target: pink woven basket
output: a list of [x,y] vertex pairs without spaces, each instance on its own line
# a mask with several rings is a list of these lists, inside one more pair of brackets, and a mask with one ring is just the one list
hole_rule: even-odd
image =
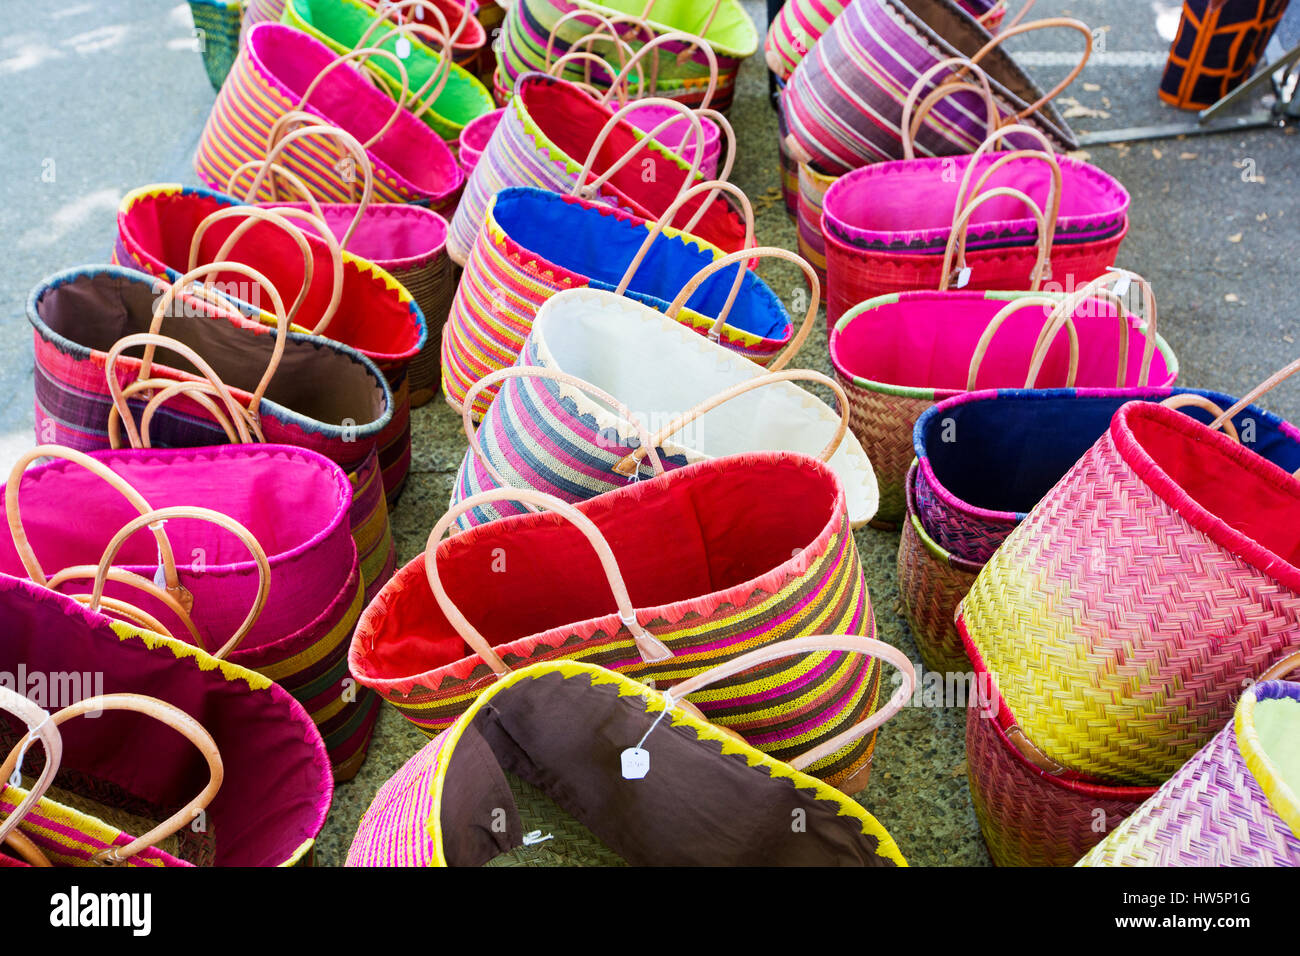
[[[843,315],[831,332],[829,348],[835,371],[853,406],[852,427],[876,468],[881,497],[878,522],[898,522],[905,512],[903,480],[913,456],[913,431],[917,418],[934,403],[978,387],[1057,387],[1070,384],[1070,347],[1054,330],[1070,328],[1064,320],[1067,309],[1079,338],[1079,360],[1074,386],[1172,385],[1179,371],[1176,357],[1151,324],[1141,322],[1099,284],[1085,287],[1069,297],[998,292],[913,292],[877,297]],[[1125,334],[1115,334],[1122,308]],[[1146,313],[1154,318],[1154,305],[1148,296]]]
[[[1235,694],[1279,657],[1300,646],[1300,480],[1221,433],[1161,404],[1131,403],[1116,412],[1109,429],[993,555],[963,603],[957,626],[968,636],[971,655],[996,676],[1007,705],[998,716],[1005,728],[1014,712],[1027,736],[1061,775],[1084,775],[1138,784],[1160,784],[1192,756],[1229,719]],[[1260,389],[1224,414],[1234,416]]]

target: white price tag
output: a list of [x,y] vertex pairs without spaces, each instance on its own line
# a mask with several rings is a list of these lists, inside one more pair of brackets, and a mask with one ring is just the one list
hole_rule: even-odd
[[395,47],[396,55],[403,60],[409,58],[412,49],[410,41],[407,37],[403,36],[398,38]]
[[965,288],[968,284],[970,280],[972,271],[971,267],[964,267],[958,271],[955,283],[955,288],[960,289]]
[[1131,285],[1131,281],[1130,277],[1126,275],[1121,275],[1113,287],[1113,292],[1116,297],[1123,300],[1127,295]]
[[415,11],[415,19],[419,21],[424,21],[424,11],[423,7],[416,6]]
[[630,780],[641,779],[647,775],[649,770],[650,758],[649,752],[640,747],[631,747],[621,752],[621,764],[623,777]]

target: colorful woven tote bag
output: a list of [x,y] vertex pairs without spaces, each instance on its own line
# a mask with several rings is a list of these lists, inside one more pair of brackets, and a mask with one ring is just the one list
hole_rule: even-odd
[[[1016,25],[995,37],[950,0],[862,0],[851,4],[836,20],[789,77],[784,102],[792,150],[796,158],[827,174],[838,175],[871,163],[903,158],[902,106],[921,78],[927,78],[936,89],[952,83],[971,62],[978,65],[988,77],[1000,122],[1025,123],[1038,129],[1062,151],[1078,148],[1074,134],[1050,101],[1078,75],[1091,52],[1092,35],[1085,25],[1074,19],[1053,18]],[[1006,38],[1050,26],[1081,32],[1087,44],[1080,63],[1045,96],[1000,45]],[[988,133],[984,105],[976,92],[964,90],[947,97],[932,109],[915,135],[918,153],[927,157],[972,153]]]
[[[850,524],[858,528],[874,517],[878,496],[874,471],[844,418],[850,405],[838,385],[818,372],[791,370],[769,374],[734,352],[700,337],[673,320],[613,293],[570,289],[543,305],[517,366],[497,372],[476,384],[475,391],[500,384],[501,389],[476,432],[467,413],[463,415],[470,444],[453,489],[452,505],[489,489],[529,487],[574,503],[622,487],[629,479],[711,458],[754,451],[793,451],[822,458],[839,476],[845,488]],[[525,509],[505,501],[461,515],[462,529]],[[816,382],[834,394],[839,413],[797,385]]]
[[[684,33],[696,38],[690,41],[677,40],[666,45],[658,69],[657,94],[694,106],[700,103],[709,84],[710,68],[707,55],[700,50],[699,39],[704,40],[716,60],[718,77],[717,108],[725,112],[732,105],[740,64],[757,51],[759,36],[756,28],[737,0],[610,0],[599,4],[589,0],[520,0],[509,5],[503,25],[499,61],[499,83],[512,90],[520,77],[530,72],[545,70],[553,58],[561,57],[595,31],[610,30],[635,50],[666,33]],[[566,71],[567,80],[584,77],[582,66],[575,64]]]
[[496,107],[491,95],[479,80],[454,61],[447,62],[448,52],[462,36],[468,38],[479,24],[461,7],[458,21],[452,23],[436,5],[425,2],[407,4],[403,9],[413,14],[416,9],[427,16],[423,22],[412,19],[406,26],[399,26],[388,18],[389,5],[382,14],[363,0],[287,0],[281,22],[315,38],[339,55],[363,47],[391,50],[399,57],[405,73],[391,60],[383,57],[373,62],[374,74],[393,97],[402,98],[412,112],[451,145],[455,143],[466,124]]
[[201,54],[205,71],[214,90],[220,89],[234,62],[239,50],[241,27],[241,0],[188,0],[199,54]]
[[1288,5],[1288,0],[1184,0],[1182,14],[1159,87],[1159,97],[1170,105],[1184,109],[1201,110],[1211,107],[1250,77]]
[[[1231,714],[1232,701],[1245,679],[1252,679],[1300,642],[1300,561],[1294,533],[1300,511],[1300,480],[1229,437],[1161,404],[1129,403],[1116,412],[1108,430],[994,553],[963,602],[958,622],[971,654],[995,674],[1003,703],[997,719],[1005,727],[1017,725],[1059,775],[1085,775],[1136,784],[1161,784],[1203,746]],[[1233,417],[1261,393],[1259,389],[1224,414]],[[1263,387],[1300,368],[1299,361]]]
[[965,672],[969,667],[961,640],[954,623],[957,606],[971,587],[983,565],[946,550],[929,532],[919,517],[915,494],[917,470],[914,463],[905,476],[906,511],[902,521],[897,563],[900,604],[925,668],[942,673]]
[[[448,401],[459,410],[476,381],[515,362],[540,308],[558,292],[585,287],[616,291],[662,312],[754,362],[779,370],[798,351],[810,329],[820,298],[820,288],[813,288],[810,310],[797,329],[782,302],[767,284],[736,262],[741,257],[750,265],[765,255],[789,259],[789,252],[751,249],[749,255],[728,255],[696,238],[597,203],[533,189],[508,189],[495,196],[459,283],[442,340],[443,391]],[[726,184],[702,184],[687,191],[664,215],[717,186],[740,196],[748,225],[752,210],[740,190]],[[483,416],[496,390],[481,390],[473,408],[475,419]]]
[[[162,447],[191,447],[254,440],[307,448],[344,467],[354,488],[350,521],[368,601],[393,571],[397,560],[376,452],[377,438],[391,419],[392,396],[381,373],[365,356],[329,340],[288,331],[287,320],[273,329],[246,320],[225,300],[208,301],[183,294],[175,305],[159,299],[159,280],[121,267],[103,266],[68,270],[50,277],[35,288],[28,302],[28,317],[35,330],[36,441],[90,451],[109,448],[114,442],[110,430],[115,390],[138,416],[153,402],[152,441]],[[188,384],[191,389],[160,404],[129,391],[139,379]],[[176,366],[125,356],[125,349],[144,345],[150,353],[161,344],[175,353]],[[194,391],[205,381],[223,400],[227,420],[214,416],[222,407]],[[164,311],[170,340],[147,333]],[[131,418],[123,420],[131,445],[140,444],[142,437]],[[238,263],[224,263],[226,271],[257,275]],[[266,279],[269,297],[280,300]],[[281,301],[275,301],[277,314],[285,315]],[[113,380],[105,374],[112,359]]]
[[[595,101],[577,85],[542,74],[530,74],[520,78],[515,94],[469,179],[453,220],[448,246],[452,259],[463,266],[485,220],[492,197],[510,186],[535,186],[559,193],[579,192],[583,197],[632,212],[645,219],[658,219],[680,195],[701,180],[696,163],[689,164],[624,119],[624,113],[652,102],[680,110],[695,136],[703,136],[697,113],[663,99],[631,103],[616,111]],[[743,248],[747,231],[741,215],[725,198],[699,198],[678,210],[682,230],[730,253]]]
[[[997,139],[1022,131],[1042,137],[1025,126],[1000,128],[970,157],[912,159],[872,165],[840,177],[825,192],[819,236],[825,240],[828,310],[831,322],[858,303],[887,293],[943,287],[948,248],[958,232],[967,254],[963,288],[980,290],[1016,288],[1032,273],[1040,243],[1047,243],[1049,275],[1064,289],[1085,284],[1112,268],[1128,228],[1129,196],[1117,180],[1087,163],[1052,154],[1045,139],[1040,150],[1000,154],[987,152]],[[1046,235],[1039,235],[1033,208],[1043,212]],[[1035,206],[1026,206],[1020,197],[1028,197]]]
[[[1128,389],[1005,389],[963,393],[933,406],[919,417],[913,436],[917,460],[908,479],[909,509],[899,553],[900,597],[925,665],[934,670],[964,670],[966,655],[955,624],[956,608],[989,558],[1033,508],[1105,432],[1114,413],[1128,401],[1164,402],[1207,424],[1237,401],[1219,393],[1179,388],[1136,388]],[[1227,426],[1236,434],[1247,433],[1253,438],[1251,449],[1289,471],[1300,467],[1300,430],[1254,405],[1243,408]]]
[[[364,613],[351,649],[350,668],[360,683],[374,688],[431,737],[447,728],[485,686],[512,669],[557,657],[595,663],[665,687],[745,651],[824,630],[869,636],[875,631],[870,602],[849,526],[842,486],[826,464],[797,454],[764,452],[696,463],[572,506],[532,490],[505,489],[466,499],[439,520],[426,553],[405,566]],[[777,758],[792,756],[866,718],[877,709],[880,671],[858,657],[831,654],[787,667],[773,667],[695,697],[706,718],[738,732],[750,743]],[[850,793],[863,788],[875,738],[868,738],[814,765],[810,771]],[[460,514],[509,497],[559,513],[525,515],[488,523],[438,542]],[[643,547],[647,520],[679,546],[649,549]],[[605,586],[612,588],[618,613],[611,613]]]
[[1088,779],[1062,778],[1038,763],[1037,756],[1021,734],[1009,734],[997,720],[997,700],[991,690],[991,680],[981,661],[965,664],[961,673],[973,668],[979,696],[968,706],[966,730],[966,763],[971,799],[989,854],[996,866],[1037,867],[1065,867],[1075,863],[1155,792],[1152,787],[1124,786]]
[[[265,159],[273,145],[273,130],[286,114],[303,110],[350,133],[365,146],[374,168],[377,202],[416,202],[446,213],[455,205],[464,184],[464,174],[444,140],[418,118],[372,85],[366,74],[354,66],[360,55],[339,57],[328,47],[304,33],[277,23],[261,23],[249,30],[227,82],[223,85],[201,136],[193,164],[200,180],[213,189],[223,189],[243,163]],[[348,202],[354,185],[342,181],[338,170],[349,162],[349,153],[339,145],[297,143],[280,157],[280,163],[305,181],[320,201]],[[268,184],[256,198],[270,200],[273,194]],[[363,55],[397,59],[385,50]]]
[[[765,57],[768,68],[785,81],[851,0],[786,0],[769,26],[765,42]],[[996,33],[1006,12],[1006,0],[962,0],[957,4],[991,32]],[[1014,26],[1033,4],[1034,0],[1027,0],[1009,26]]]
[[1106,285],[1133,281],[1131,272],[1090,283],[1071,295],[992,292],[908,292],[874,298],[847,312],[832,329],[829,348],[836,375],[853,404],[852,426],[875,467],[881,491],[880,521],[895,522],[905,513],[903,478],[913,458],[913,430],[918,417],[935,402],[981,387],[1123,387],[1137,385],[1169,386],[1176,379],[1179,362],[1156,330],[1154,301],[1144,281],[1145,314],[1140,321]]
[[1300,683],[1269,679],[1248,687],[1237,702],[1233,720],[1145,803],[1078,863],[1082,866],[1300,867],[1300,708]]
[[[347,646],[363,605],[361,579],[349,522],[353,491],[342,469],[317,454],[286,446],[252,445],[195,449],[102,451],[91,457],[56,446],[42,446],[24,455],[11,474],[5,505],[14,540],[0,543],[0,570],[67,592],[84,591],[111,550],[102,596],[111,604],[124,602],[147,613],[165,632],[269,677],[294,695],[318,724],[339,780],[349,778],[363,762],[379,699],[367,691],[356,693],[347,671]],[[247,541],[210,522],[176,519],[158,532],[159,541],[140,533],[110,548],[119,530],[147,511],[196,505],[211,509],[238,522]],[[151,582],[161,568],[164,592],[131,584],[130,574]],[[67,522],[68,501],[76,501],[86,519],[71,525]],[[23,472],[29,463],[42,455],[56,460]],[[259,549],[264,541],[267,549],[250,559],[250,546]],[[236,484],[225,479],[234,469],[241,478]],[[268,496],[278,503],[274,510],[264,507]]]
[[[88,610],[71,599],[24,580],[0,574],[0,614],[7,624],[0,636],[0,669],[20,679],[21,689],[35,705],[55,711],[67,701],[49,699],[50,685],[32,679],[37,675],[57,675],[76,700],[88,698],[94,719],[69,720],[59,725],[61,774],[16,827],[50,863],[59,866],[89,866],[119,860],[126,866],[274,866],[307,863],[330,806],[332,784],[328,760],[319,734],[299,703],[273,681],[236,664],[215,659],[195,647],[116,622]],[[223,779],[211,795],[211,766],[200,751],[165,724],[111,708],[116,695],[144,695],[179,711],[219,755]],[[28,736],[27,727],[0,710],[0,752],[7,753],[5,780],[17,766],[17,749]],[[208,799],[201,818],[185,813],[176,832],[157,845],[144,846],[145,838],[201,794]],[[0,815],[8,820],[34,784],[26,775],[21,786],[8,785],[0,795]]]
[[[917,511],[924,526],[942,546],[982,566],[1049,491],[1107,430],[1115,412],[1128,401],[1166,402],[1207,425],[1235,403],[1237,399],[1217,392],[1179,388],[1135,388],[1131,389],[1005,389],[963,393],[935,405],[918,419],[913,438],[918,462],[916,485]],[[1241,409],[1227,425],[1233,434],[1249,436],[1251,450],[1291,473],[1300,467],[1300,429],[1255,405]]]
[[[430,402],[440,388],[439,343],[456,284],[455,270],[446,253],[447,221],[435,211],[421,205],[373,202],[373,166],[363,150],[353,149],[356,167],[345,167],[344,172],[360,173],[361,191],[358,203],[318,203],[307,184],[276,162],[281,152],[296,139],[310,135],[331,137],[355,145],[355,139],[336,127],[312,126],[310,132],[298,130],[280,139],[265,161],[246,163],[226,185],[226,193],[243,196],[247,203],[260,192],[263,181],[269,183],[273,199],[278,196],[278,183],[283,180],[294,187],[289,194],[301,201],[259,203],[270,208],[286,208],[315,213],[344,248],[387,272],[407,290],[425,317],[427,335],[424,344],[410,362],[407,372],[411,408]],[[248,178],[248,185],[241,188],[239,182]]]
[[[782,763],[704,721],[681,697],[707,689],[714,681],[803,653],[838,651],[877,656],[899,668],[904,679],[888,706],[831,742],[833,748],[874,729],[905,703],[915,681],[907,658],[891,646],[866,638],[799,638],[750,653],[662,692],[602,667],[572,661],[536,663],[513,672],[484,691],[449,729],[430,742],[382,787],[362,819],[348,855],[348,866],[605,865],[731,866],[760,865],[906,866],[890,834],[861,806],[802,770],[815,761],[815,751]],[[629,753],[645,756],[643,767],[624,769]],[[686,780],[696,797],[683,801],[679,789]],[[808,829],[791,828],[791,818],[805,819]],[[492,826],[504,808],[504,826]]]

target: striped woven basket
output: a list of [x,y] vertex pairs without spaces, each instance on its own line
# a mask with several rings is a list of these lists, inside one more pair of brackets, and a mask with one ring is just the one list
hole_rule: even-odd
[[[676,202],[678,196],[704,179],[695,168],[634,126],[621,114],[649,102],[670,103],[666,100],[638,101],[617,111],[599,103],[577,85],[543,74],[528,74],[520,78],[515,93],[467,183],[464,196],[453,218],[448,246],[452,259],[464,265],[485,220],[493,196],[511,186],[539,187],[562,195],[579,191],[586,198],[631,212],[646,219],[657,219]],[[740,212],[725,198],[709,203],[702,213],[703,196],[680,208],[677,216],[693,235],[730,253],[744,247],[748,236]],[[679,106],[693,124],[697,115]],[[647,182],[646,169],[654,172]]]
[[[501,388],[477,431],[466,421],[470,444],[453,488],[452,505],[481,492],[503,487],[532,488],[573,503],[621,488],[634,476],[648,476],[708,458],[759,450],[793,451],[821,458],[836,471],[845,487],[849,521],[857,529],[874,515],[878,498],[874,470],[843,418],[848,403],[837,393],[838,413],[799,385],[813,382],[838,392],[832,380],[816,372],[795,370],[771,373],[663,315],[625,297],[597,290],[566,290],[542,305],[518,364],[479,382],[476,389],[500,382]],[[527,510],[506,500],[466,512],[458,521],[462,529]],[[653,446],[659,462],[647,457]]]
[[[303,288],[305,261],[298,242],[305,241],[314,260],[311,283],[295,319],[294,330],[306,334],[319,334],[348,346],[375,363],[384,374],[393,395],[393,416],[378,438],[377,447],[389,506],[395,504],[405,484],[411,460],[409,366],[428,341],[425,317],[408,289],[370,258],[336,247],[311,230],[299,231],[292,220],[248,221],[237,211],[242,205],[230,195],[172,184],[145,186],[127,193],[119,206],[114,261],[175,283],[187,268],[224,259],[247,264],[268,277],[287,302]],[[215,270],[209,278],[236,290],[244,276]],[[249,314],[257,314],[250,300],[263,291],[255,284],[253,293],[230,296]],[[334,219],[346,230],[357,209],[346,207]],[[242,225],[252,225],[242,237],[232,235]],[[263,311],[261,320],[273,325],[277,319]],[[243,206],[249,216],[262,214]],[[398,213],[405,223],[412,217]],[[341,263],[342,278],[334,270]]]
[[234,62],[239,51],[241,28],[241,0],[188,0],[196,37],[206,73],[214,90],[220,89]]
[[[811,327],[806,320],[797,330],[778,295],[751,271],[744,274],[734,308],[727,310],[737,266],[719,249],[699,239],[596,202],[561,196],[543,190],[510,188],[492,197],[454,298],[442,342],[443,391],[449,403],[459,410],[475,382],[515,362],[541,306],[559,291],[585,287],[623,291],[641,303],[659,310],[758,364],[780,369],[799,348]],[[497,391],[494,387],[480,391],[473,408],[475,420],[483,416]],[[708,189],[703,184],[688,191],[683,200]],[[669,219],[678,203],[666,211]]]
[[[364,686],[373,687],[430,737],[447,728],[495,678],[528,663],[560,657],[594,663],[667,687],[747,651],[823,630],[870,636],[875,629],[870,600],[852,536],[842,487],[834,471],[818,460],[791,453],[751,453],[692,464],[574,505],[528,490],[504,489],[467,499],[438,521],[427,552],[404,567],[363,614],[350,653],[351,672]],[[831,738],[877,711],[881,669],[852,655],[828,654],[770,668],[739,682],[731,681],[693,697],[707,719],[734,730],[764,752],[783,760]],[[870,764],[874,734],[809,766],[809,772],[851,793],[861,789]],[[559,511],[493,521],[437,543],[463,511],[507,498]],[[672,546],[646,549],[643,542],[647,522]],[[645,604],[632,605],[628,588]]]
[[[377,439],[391,421],[393,400],[385,378],[368,359],[349,348],[322,338],[287,332],[283,357],[258,407],[259,423],[267,442],[305,448],[336,462],[347,472],[354,492],[350,521],[368,602],[395,570],[396,555],[377,455]],[[109,420],[114,401],[105,374],[109,352],[122,334],[147,332],[157,302],[157,279],[119,266],[75,268],[49,277],[34,289],[28,303],[28,317],[34,328],[36,441],[88,451],[110,448]],[[273,335],[267,327],[249,322],[238,326],[202,301],[186,298],[184,307],[167,316],[163,329],[190,349],[202,349],[236,400],[247,408],[273,353]],[[152,424],[153,443],[160,447],[192,447],[223,444],[232,439],[204,407],[182,394],[157,411]],[[115,366],[119,387],[126,388],[140,375],[141,359],[122,355]],[[202,381],[191,372],[154,362],[151,376],[178,381]],[[147,405],[141,396],[129,399],[129,406],[137,416]]]
[[[904,476],[914,456],[913,433],[917,418],[935,403],[998,380],[1007,387],[1060,386],[1070,379],[1068,346],[1061,336],[1038,339],[1047,326],[1063,327],[1047,314],[1068,307],[1079,337],[1079,363],[1074,385],[1100,387],[1146,384],[1171,385],[1178,373],[1177,358],[1155,330],[1125,310],[1127,335],[1122,341],[1115,331],[1119,314],[1111,298],[1092,298],[1088,286],[1071,295],[988,292],[912,292],[877,297],[846,313],[832,329],[829,348],[836,375],[852,402],[852,426],[877,471],[881,494],[878,522],[897,523],[905,514]],[[1036,365],[1035,352],[1045,347],[1046,361]]]
[[[952,57],[977,63],[989,77],[998,115],[1037,128],[1062,151],[1078,148],[1076,138],[1050,100],[1076,77],[1091,50],[1092,34],[1080,21],[1057,18],[1025,23],[1003,31],[997,38],[950,0],[861,0],[850,5],[835,21],[789,77],[785,97],[786,116],[796,157],[828,174],[842,174],[871,163],[903,158],[902,111],[907,94],[927,72]],[[1043,27],[1063,27],[1079,32],[1086,38],[1087,48],[1081,64],[1045,96],[999,44],[1005,38]],[[986,120],[979,94],[964,90],[935,105],[917,135],[918,152],[929,157],[971,153],[986,136]],[[957,66],[929,74],[935,88],[956,79]]]
[[[702,720],[689,704],[615,672],[585,663],[546,661],[515,671],[485,690],[453,725],[417,754],[382,787],[362,819],[348,855],[347,866],[604,865],[764,865],[906,866],[894,841],[871,815],[841,792],[802,772],[809,754],[784,764]],[[680,686],[681,696],[747,666],[758,669],[790,654],[830,648],[880,654],[904,670],[903,690],[913,683],[905,656],[886,645],[861,639],[818,638],[790,641],[788,650],[771,648],[708,671]],[[651,754],[647,774],[619,774],[620,751],[641,738],[637,747]],[[790,827],[791,817],[806,821],[808,827]],[[567,728],[563,736],[548,732],[557,725]],[[683,785],[693,794],[683,800]]]
[[[1166,401],[1172,396],[1186,396],[1183,412],[1207,424],[1237,401],[1232,397],[1204,390],[1172,389],[1098,389],[990,390],[960,394],[930,408],[917,420],[913,447],[919,462],[915,488],[915,508],[921,524],[940,547],[981,567],[1029,513],[1107,429],[1115,412],[1127,401]],[[1232,421],[1237,433],[1249,435],[1251,449],[1290,473],[1300,467],[1300,429],[1253,405],[1239,411]]]
[[799,163],[790,150],[787,140],[789,131],[785,115],[784,96],[785,82],[777,80],[775,98],[778,129],[778,160],[780,169],[782,197],[786,211],[793,221],[798,222],[799,175]]
[[[769,27],[765,42],[765,56],[768,67],[782,80],[786,80],[851,0],[785,0]],[[1006,0],[960,0],[959,5],[991,32],[996,32],[1001,24],[1006,11]],[[1018,21],[1032,4],[1033,0],[1027,0],[1011,25]]]
[[1272,680],[1248,687],[1236,705],[1234,719],[1146,802],[1079,862],[1080,866],[1300,867],[1300,683]]
[[1116,412],[1108,430],[995,552],[963,602],[958,627],[969,638],[968,650],[998,677],[999,690],[1007,704],[997,718],[1007,727],[1011,713],[1057,773],[1145,784],[1161,784],[1207,742],[1231,715],[1233,694],[1300,641],[1300,563],[1294,530],[1300,522],[1300,480],[1221,433],[1161,404],[1129,403]]
[[[261,23],[250,29],[226,83],[222,87],[200,138],[193,165],[200,180],[213,189],[224,189],[241,164],[265,159],[270,149],[272,128],[288,114],[303,109],[348,132],[365,145],[374,167],[376,202],[417,202],[445,212],[455,205],[464,184],[464,173],[443,138],[369,82],[367,75],[348,61],[331,68],[339,59],[330,48],[304,33],[278,23]],[[340,144],[294,144],[278,161],[306,182],[317,199],[328,202],[350,202],[354,186],[341,180],[338,172],[350,155]],[[266,201],[274,198],[269,183],[255,198]]]
[[[971,798],[984,839],[995,865],[1025,867],[1065,867],[1075,863],[1155,792],[1153,788],[1118,786],[1093,781],[1063,779],[1034,764],[1009,738],[997,719],[987,714],[977,702],[968,709],[966,735],[967,767]],[[975,669],[977,683],[988,678],[978,663]]]
[[[836,177],[823,174],[807,163],[798,162],[796,179],[797,185],[796,207],[797,245],[800,255],[812,264],[824,286],[829,288],[827,247],[822,224],[824,202],[828,191],[836,181]],[[828,323],[832,321],[828,313]]]
[[[635,51],[655,37],[671,33],[684,33],[703,38],[711,48],[718,66],[718,80],[714,106],[725,113],[733,102],[740,63],[758,50],[759,34],[738,0],[657,0],[652,4],[644,0],[582,0],[581,4],[562,0],[521,0],[510,5],[503,22],[497,81],[506,97],[522,75],[543,70],[600,27],[602,18],[614,23],[622,39]],[[710,68],[706,55],[684,42],[667,43],[657,70],[656,95],[676,100],[694,108],[700,105],[710,82]],[[567,80],[585,79],[583,64],[573,63],[562,74]]]
[[[440,31],[445,27],[455,33],[463,16],[468,17],[453,47],[453,62],[448,69],[442,65],[445,49],[436,49],[421,39],[422,33],[398,36],[398,24],[363,0],[287,0],[281,22],[315,38],[337,54],[345,54],[362,44],[395,52],[404,39],[402,60],[412,95],[404,101],[418,117],[449,144],[455,144],[466,124],[496,108],[491,94],[476,77],[459,65],[455,52],[472,54],[483,41],[478,22],[458,4],[452,4],[444,13],[445,25],[433,14],[425,22],[430,28]],[[373,74],[394,99],[403,95],[402,76],[395,62],[386,58],[375,58]],[[415,96],[430,83],[435,84],[428,97]],[[462,39],[472,45],[466,52]],[[428,6],[441,9],[431,1]]]
[[908,510],[903,522],[898,555],[898,582],[904,615],[926,668],[932,672],[957,673],[968,670],[966,654],[954,622],[957,607],[973,583],[982,566],[955,556],[944,550],[929,535],[916,513],[913,493],[916,479],[916,464],[907,473]]

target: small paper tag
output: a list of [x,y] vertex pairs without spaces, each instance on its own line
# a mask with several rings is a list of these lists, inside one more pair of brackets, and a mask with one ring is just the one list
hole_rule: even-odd
[[1113,292],[1116,297],[1120,299],[1124,299],[1129,291],[1131,284],[1131,280],[1129,276],[1121,275],[1113,287]]
[[960,289],[965,288],[969,283],[972,271],[971,267],[962,267],[958,272],[955,282],[955,288]]
[[155,572],[153,581],[156,587],[166,590],[167,583],[165,571],[164,567],[160,563]]
[[424,8],[416,6],[415,11],[415,19],[420,21],[424,21]]
[[405,60],[410,56],[412,48],[409,39],[404,36],[398,38],[395,47],[396,54],[400,59]]
[[649,772],[650,755],[645,749],[638,747],[624,749],[621,754],[622,775],[626,779],[632,780],[644,778]]

